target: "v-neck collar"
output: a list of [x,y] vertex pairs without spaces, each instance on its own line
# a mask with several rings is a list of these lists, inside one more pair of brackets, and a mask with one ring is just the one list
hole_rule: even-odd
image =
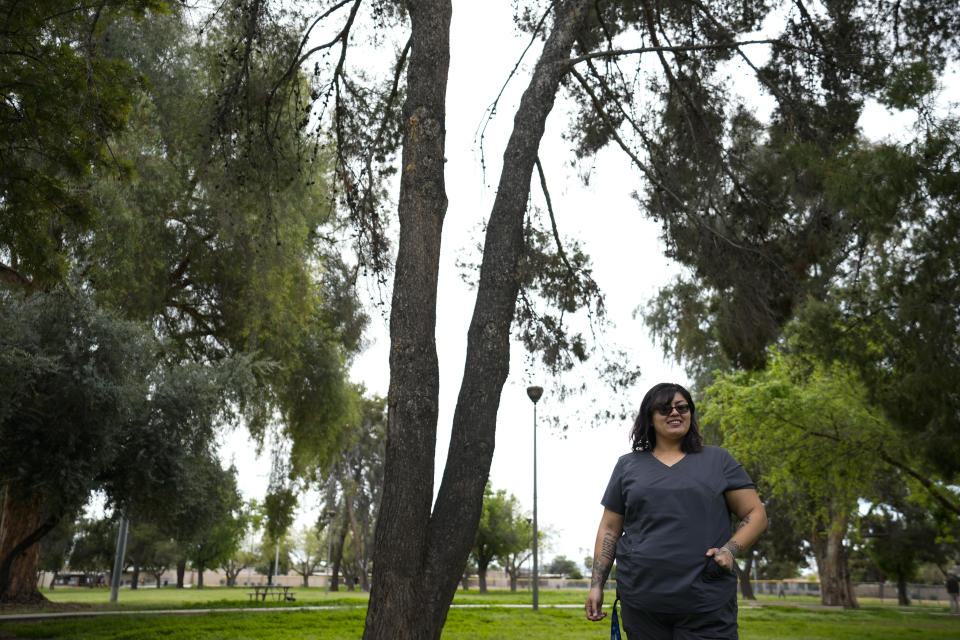
[[671,464],[667,464],[658,458],[652,450],[650,453],[653,458],[661,465],[667,469],[673,469],[688,457],[688,453],[684,452],[682,456],[676,460]]

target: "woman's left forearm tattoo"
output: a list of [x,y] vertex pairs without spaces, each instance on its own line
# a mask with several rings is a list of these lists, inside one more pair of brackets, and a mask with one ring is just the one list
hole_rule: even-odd
[[616,546],[617,538],[612,532],[606,532],[602,538],[599,552],[595,555],[592,572],[591,584],[591,588],[597,586],[603,587],[612,567],[616,553]]
[[[730,552],[731,556],[736,557],[742,549],[742,545],[741,545],[731,538],[722,548]],[[747,525],[750,521],[750,516],[744,516],[738,527],[738,530]]]

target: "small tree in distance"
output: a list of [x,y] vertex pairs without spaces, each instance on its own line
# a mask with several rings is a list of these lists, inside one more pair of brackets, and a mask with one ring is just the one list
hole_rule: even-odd
[[501,489],[494,492],[488,482],[485,492],[480,521],[470,558],[476,564],[480,593],[487,593],[486,574],[491,562],[495,560],[502,565],[510,578],[511,591],[516,591],[516,583],[520,568],[530,556],[532,547],[532,530],[529,519],[522,513],[517,498]]
[[303,578],[303,587],[309,587],[309,577],[321,564],[325,557],[326,552],[326,537],[319,532],[316,525],[308,527],[301,527],[294,533],[293,544],[290,553],[292,570]]

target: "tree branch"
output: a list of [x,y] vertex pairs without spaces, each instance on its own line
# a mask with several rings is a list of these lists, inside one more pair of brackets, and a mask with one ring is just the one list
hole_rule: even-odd
[[544,194],[554,239],[557,247],[558,254],[567,268],[571,278],[575,278],[576,271],[568,260],[562,245],[557,226],[545,175],[540,160],[538,156],[535,161],[535,165],[537,169],[543,194]]
[[37,285],[26,276],[19,271],[5,264],[0,263],[0,280],[15,284],[20,285],[29,291],[34,291]]
[[755,40],[733,41],[726,43],[679,45],[661,45],[628,49],[615,49],[588,53],[569,60],[571,66],[593,59],[618,57],[630,55],[650,53],[679,52],[689,52],[737,48],[742,46],[763,44],[789,46],[781,39],[761,39]]
[[[488,115],[483,122],[482,127],[478,126],[480,140],[481,166],[482,175],[485,176],[485,154],[484,141],[486,128],[496,114],[497,106],[506,88],[518,69],[525,56],[534,43],[553,7],[552,3],[541,17],[533,33],[529,42],[511,70],[494,101],[490,104],[484,112]],[[475,141],[478,133],[475,131]]]

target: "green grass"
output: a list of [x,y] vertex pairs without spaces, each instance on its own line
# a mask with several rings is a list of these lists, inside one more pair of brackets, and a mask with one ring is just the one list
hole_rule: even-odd
[[[114,609],[129,610],[212,607],[225,610],[211,613],[180,615],[153,615],[136,613],[95,618],[60,619],[25,623],[0,621],[0,638],[92,640],[149,640],[159,638],[178,640],[272,640],[355,639],[361,637],[366,607],[366,594],[346,592],[327,594],[321,589],[297,589],[297,606],[335,605],[335,609],[317,611],[251,612],[231,610],[249,605],[245,589],[210,588],[201,591],[165,589],[121,591],[118,605],[106,605],[110,593],[105,590],[59,589],[53,594],[58,602],[82,602],[94,610]],[[947,605],[926,604],[907,608],[867,603],[859,610],[814,610],[803,606],[817,603],[811,599],[795,600],[793,606],[772,603],[774,599],[763,598],[770,606],[753,607],[743,602],[740,611],[740,633],[742,640],[898,640],[913,638],[920,640],[943,640],[960,638],[960,618],[947,615]],[[444,640],[553,639],[608,638],[610,622],[591,623],[585,620],[581,608],[545,608],[534,614],[529,608],[468,607],[451,609],[443,635]],[[497,591],[481,597],[476,591],[458,593],[454,604],[530,604],[530,593]],[[540,604],[581,604],[585,595],[582,591],[544,591],[541,591]]]
[[201,589],[143,588],[135,590],[123,589],[118,593],[118,602],[111,604],[109,600],[110,590],[105,588],[76,588],[62,587],[52,591],[44,590],[44,595],[54,603],[73,603],[87,606],[96,610],[122,610],[261,607],[292,607],[326,605],[339,606],[365,606],[369,595],[359,591],[340,591],[328,593],[325,589],[292,587],[291,591],[295,593],[296,601],[291,603],[271,599],[253,602],[248,595],[253,590],[245,587],[228,588],[224,587],[209,587]]

